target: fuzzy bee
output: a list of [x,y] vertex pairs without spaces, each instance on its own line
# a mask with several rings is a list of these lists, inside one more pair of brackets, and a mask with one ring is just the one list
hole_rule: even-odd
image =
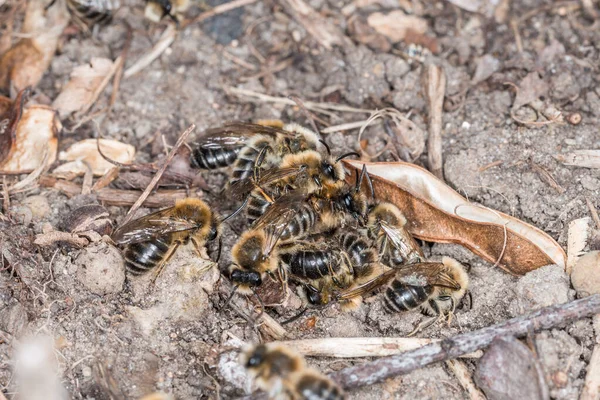
[[113,15],[120,6],[119,0],[66,0],[67,7],[74,21],[80,28],[86,32],[90,31],[94,26],[105,25],[109,23],[112,19]]
[[259,388],[268,392],[270,398],[283,398],[313,400],[341,400],[345,398],[344,392],[336,383],[318,371],[307,367],[304,358],[287,347],[270,343],[272,344],[262,344],[251,347],[242,353],[240,360],[242,364],[250,374],[254,377]]

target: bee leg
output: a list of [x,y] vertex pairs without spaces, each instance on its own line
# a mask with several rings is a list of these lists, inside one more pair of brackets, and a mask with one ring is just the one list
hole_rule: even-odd
[[428,328],[434,324],[438,321],[443,317],[443,314],[439,313],[438,316],[427,319],[427,320],[423,321],[414,328],[407,336],[407,337],[411,337],[415,335],[417,333]]
[[154,285],[157,279],[164,269],[164,268],[177,249],[179,247],[180,243],[175,243],[174,245],[170,247],[167,254],[159,266],[158,265],[151,280],[151,284]]
[[287,272],[282,263],[280,263],[278,267],[278,270],[279,278],[282,284],[282,289],[286,296],[287,298],[288,286],[288,279]]
[[202,247],[195,238],[191,238],[191,241],[198,256],[203,259],[207,259],[206,258],[203,253],[202,255],[201,249]]

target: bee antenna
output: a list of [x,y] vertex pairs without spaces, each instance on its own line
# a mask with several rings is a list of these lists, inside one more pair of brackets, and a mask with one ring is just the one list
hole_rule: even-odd
[[289,99],[290,99],[294,101],[303,113],[306,118],[310,121],[311,125],[311,126],[314,130],[314,132],[320,136],[320,133],[318,128],[315,122],[315,119],[305,106],[303,102],[296,96],[290,94]]
[[226,307],[228,306],[232,299],[239,287],[239,285],[235,285],[232,291],[226,301],[217,311],[220,312]]
[[336,162],[338,162],[343,159],[347,157],[352,156],[360,157],[360,154],[356,152],[350,152],[339,156],[336,160]]
[[366,165],[364,164],[363,163],[363,168],[361,174],[361,184],[362,186],[363,173],[366,178],[369,188],[371,195],[371,199],[374,200],[375,200],[375,196],[372,179],[366,169]]
[[247,196],[246,199],[244,201],[234,212],[227,216],[221,219],[220,222],[221,223],[225,222],[230,219],[235,217],[236,216],[244,209],[248,202],[249,198]]
[[331,156],[331,150],[329,146],[323,139],[319,139],[319,143],[320,141],[326,149],[329,156],[330,154]]
[[305,306],[301,311],[292,317],[282,322],[281,321],[281,325],[286,325],[293,322],[297,320],[305,314],[308,309],[309,308]]
[[219,264],[218,263],[220,259],[222,248],[222,238],[223,237],[219,236],[219,241],[218,245],[217,256],[215,262],[215,263]]

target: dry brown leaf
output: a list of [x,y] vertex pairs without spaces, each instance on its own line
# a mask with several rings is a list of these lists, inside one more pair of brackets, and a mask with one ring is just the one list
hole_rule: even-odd
[[405,37],[409,29],[413,31],[413,34],[423,34],[427,31],[428,27],[427,21],[419,17],[411,15],[407,15],[400,10],[394,10],[387,14],[377,12],[370,15],[367,20],[369,25],[372,27],[378,32],[389,38],[392,42],[396,43],[402,41]]
[[0,102],[2,106],[2,111],[0,119],[0,165],[2,165],[13,150],[15,143],[17,126],[22,117],[24,104],[29,96],[30,89],[20,91],[13,103],[10,99],[3,97]]
[[53,106],[59,113],[62,118],[81,110],[87,110],[92,105],[96,98],[95,94],[98,90],[102,90],[101,86],[106,86],[107,80],[114,74],[115,63],[109,59],[96,57],[91,59],[90,63],[76,67],[72,72],[69,81],[63,88],[57,98],[53,101]]
[[87,172],[87,167],[83,161],[78,160],[74,161],[68,162],[59,166],[52,171],[52,176],[60,179],[71,180],[75,179],[77,177],[82,176]]
[[600,150],[575,150],[570,153],[564,154],[560,154],[553,156],[559,161],[566,165],[589,168],[600,168]]
[[547,94],[549,89],[548,85],[544,80],[540,78],[538,72],[535,71],[530,73],[519,83],[517,93],[512,108],[513,111],[534,101]]
[[[420,167],[403,162],[393,163],[366,163],[367,170],[373,181],[376,198],[396,204],[405,214],[410,223],[410,231],[416,237],[427,241],[460,244],[490,262],[495,263],[509,273],[521,275],[545,265],[556,264],[564,267],[566,263],[566,255],[563,249],[548,235],[542,231],[513,217],[482,206],[471,203],[429,172]],[[362,169],[363,162],[344,160],[345,165],[357,169]]]
[[475,73],[471,80],[471,85],[475,85],[486,80],[495,72],[499,70],[500,66],[500,61],[488,53],[477,60],[477,65]]
[[515,399],[550,400],[548,386],[544,379],[544,373],[541,365],[529,348],[513,337],[508,337],[494,340],[489,348],[479,362],[475,374],[475,381],[490,399],[504,400]]
[[44,164],[47,166],[53,163],[56,159],[58,135],[62,127],[55,111],[48,107],[40,105],[34,105],[23,108],[28,92],[28,88],[19,93],[12,107],[0,124],[0,171],[18,173],[36,170]]
[[[66,161],[84,161],[89,164],[95,176],[102,176],[114,166],[102,157],[98,151],[96,139],[86,139],[72,145],[65,151],[60,153],[59,159]],[[134,146],[113,140],[105,139],[100,139],[100,147],[102,152],[110,159],[123,164],[127,164],[133,161],[135,154],[135,150]]]
[[0,59],[0,89],[16,93],[29,86],[36,86],[49,66],[58,45],[58,40],[69,20],[67,11],[63,3],[59,2],[46,10],[47,1],[42,0],[30,0],[27,4],[25,19],[20,33],[25,37],[16,43],[11,49],[4,53]]

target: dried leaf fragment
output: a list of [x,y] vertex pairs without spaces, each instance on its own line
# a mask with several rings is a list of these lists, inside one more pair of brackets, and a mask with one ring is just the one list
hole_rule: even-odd
[[571,221],[568,228],[567,251],[567,261],[566,272],[570,275],[573,268],[578,261],[587,243],[589,235],[589,225],[591,221],[591,217],[584,217]]
[[552,238],[542,231],[513,217],[482,206],[471,203],[429,172],[415,165],[403,162],[385,163],[365,163],[358,161],[344,160],[345,165],[360,170],[364,163],[373,182],[376,198],[383,201],[390,201],[399,207],[406,216],[410,225],[410,231],[415,237],[428,241],[446,243],[456,243],[464,246],[484,259],[499,266],[512,274],[521,275],[545,265],[556,264],[564,267],[566,263],[566,253]]
[[[102,176],[113,167],[113,164],[104,159],[98,151],[96,139],[86,139],[74,144],[65,151],[60,153],[59,159],[67,161],[83,161],[89,164],[95,176]],[[125,164],[132,162],[135,155],[135,148],[131,145],[117,141],[108,139],[100,139],[100,147],[102,152],[109,158],[120,163]]]
[[395,10],[385,14],[378,12],[369,15],[368,20],[367,18],[368,24],[378,32],[384,35],[395,43],[402,41],[406,37],[408,29],[409,30],[413,31],[412,34],[420,34],[422,35],[427,31],[428,27],[427,21],[419,17],[411,15],[406,15],[402,10]]
[[28,98],[30,91],[29,89],[23,89],[17,96],[14,102],[11,102],[10,99],[3,97],[1,101],[3,111],[0,118],[0,165],[3,163],[12,151],[16,137],[16,132],[17,126],[22,116],[24,105]]
[[0,162],[0,170],[7,172],[21,173],[34,170],[41,166],[45,160],[47,166],[52,164],[56,159],[58,140],[58,134],[62,128],[61,124],[56,113],[53,109],[46,106],[38,105],[32,105],[24,110],[21,117],[16,126],[15,136],[14,141],[9,153],[4,162]]
[[59,113],[62,119],[72,113],[88,109],[92,105],[96,98],[95,94],[103,89],[112,75],[114,75],[115,63],[109,59],[96,57],[91,59],[90,63],[79,66],[72,71],[69,82],[63,88],[61,92],[53,102],[53,106]]
[[29,86],[36,86],[49,66],[58,45],[59,37],[68,23],[69,17],[65,7],[60,3],[45,10],[47,3],[43,0],[32,0],[27,2],[27,8],[21,34],[26,36],[0,57],[0,90],[17,92]]
[[566,154],[558,154],[554,156],[558,161],[566,165],[589,168],[600,168],[600,150],[576,150]]
[[519,84],[517,94],[511,110],[515,111],[521,107],[526,105],[534,101],[547,94],[549,90],[549,85],[542,79],[540,77],[538,73],[534,71],[528,74]]
[[498,400],[509,400],[519,398],[537,400],[546,400],[550,398],[547,384],[544,379],[543,369],[528,347],[512,337],[507,337],[494,340],[479,362],[475,374],[475,380],[477,384],[485,393],[489,399]]
[[313,37],[324,47],[329,50],[334,46],[344,44],[344,35],[338,27],[330,23],[318,13],[308,4],[303,0],[285,0],[284,2],[297,20],[306,30]]

